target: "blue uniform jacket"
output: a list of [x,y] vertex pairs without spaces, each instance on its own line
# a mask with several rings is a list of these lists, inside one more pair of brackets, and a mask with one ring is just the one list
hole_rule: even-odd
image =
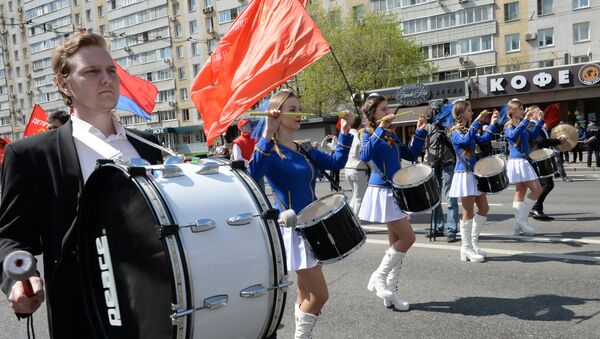
[[[382,178],[379,172],[381,172],[387,179],[391,180],[393,175],[401,168],[401,158],[411,161],[415,161],[422,151],[426,138],[428,134],[426,130],[416,130],[412,145],[409,149],[395,134],[379,127],[371,134],[365,129],[361,139],[361,145],[360,156],[361,160],[368,162],[373,161],[378,170],[372,172],[369,181],[369,185],[391,187],[391,185]],[[384,138],[387,132],[397,143],[391,146]]]
[[[467,132],[464,134],[458,131],[453,132],[450,138],[457,157],[455,168],[455,171],[473,171],[476,162],[475,151],[476,143],[485,145],[490,144],[493,137],[493,133],[495,133],[495,126],[490,125],[485,133],[481,137],[477,133],[483,127],[478,121],[474,121]],[[467,150],[471,157],[467,159],[464,151]],[[467,163],[469,168],[464,168]]]
[[[544,120],[538,120],[532,130],[528,130],[527,127],[529,120],[524,118],[517,127],[511,126],[506,127],[505,132],[504,132],[509,142],[510,148],[510,158],[523,158],[522,154],[528,155],[529,151],[529,146],[528,144],[529,138],[534,139],[538,136],[544,123]],[[518,149],[515,145],[518,138]]]
[[[281,211],[290,208],[298,213],[309,204],[316,200],[315,187],[318,170],[301,151],[291,150],[279,144],[279,149],[286,159],[282,159],[273,149],[274,141],[261,138],[256,145],[249,164],[249,171],[253,178],[260,179],[266,177],[276,196],[275,207]],[[345,167],[353,138],[352,134],[344,135],[340,133],[338,137],[338,143],[333,154],[328,154],[312,148],[308,152],[312,158],[321,169],[339,170]],[[284,205],[280,207],[280,202]]]

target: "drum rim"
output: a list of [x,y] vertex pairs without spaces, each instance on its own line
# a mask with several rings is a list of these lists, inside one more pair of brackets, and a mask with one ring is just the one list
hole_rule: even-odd
[[307,228],[313,226],[321,221],[326,219],[340,211],[343,207],[348,205],[347,199],[345,195],[341,193],[333,193],[323,197],[312,202],[301,210],[297,215],[298,217],[310,207],[314,203],[332,196],[340,195],[344,197],[341,204],[323,216],[317,219],[311,219],[307,222],[301,223],[296,224],[295,228],[299,229],[303,228]]
[[[407,188],[411,188],[419,186],[430,180],[434,175],[434,172],[432,167],[428,165],[424,164],[420,163],[422,164],[417,164],[401,168],[395,172],[392,176],[392,180],[390,180],[391,184],[394,188],[404,189]],[[405,169],[411,168],[412,167],[426,167],[430,169],[431,169],[430,173],[423,179],[420,181],[412,184],[406,185],[397,185],[393,180],[394,176],[399,172]]]
[[[528,155],[532,160],[534,162],[544,161],[552,158],[554,152],[552,149],[548,148],[541,148],[530,152]],[[539,151],[543,151],[547,157],[537,159],[531,158],[531,154]]]
[[[315,257],[316,260],[318,264],[324,265],[334,263],[340,261],[344,259],[362,247],[366,241],[367,237],[366,238],[366,234],[362,228],[361,226],[361,231],[363,235],[363,239],[359,243],[342,255],[335,258],[328,259],[324,260],[320,260]],[[312,252],[312,247],[311,250]]]
[[488,156],[481,159],[476,162],[478,162],[488,158],[495,158],[501,160],[503,163],[502,169],[497,172],[489,175],[484,175],[478,174],[475,170],[477,163],[475,165],[473,172],[474,175],[481,178],[488,178],[499,175],[500,174],[503,172],[506,172],[506,165],[507,167],[506,161],[499,156],[494,155],[492,156]]
[[438,207],[441,203],[441,197],[438,202],[431,207],[425,210],[413,212],[414,211],[410,211],[402,210],[402,212],[409,215],[416,214],[426,213],[430,212],[434,209]]

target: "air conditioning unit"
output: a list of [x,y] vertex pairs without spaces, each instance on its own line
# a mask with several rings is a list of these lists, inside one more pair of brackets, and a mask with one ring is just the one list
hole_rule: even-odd
[[9,94],[9,98],[13,99],[14,98],[16,97],[15,94],[11,94],[13,93]]
[[24,12],[23,11],[23,9],[24,8],[21,7],[17,8],[17,11],[20,13]]
[[465,63],[465,58],[461,56],[461,57],[458,58],[458,60],[461,65]]
[[206,14],[212,13],[214,10],[213,6],[207,6],[209,7],[205,7],[203,10],[203,13]]
[[129,46],[125,46],[124,49],[124,51],[128,52],[132,50],[131,49]]
[[171,59],[169,58],[165,58],[164,60],[163,58],[164,63],[170,64],[171,63]]
[[169,17],[169,20],[172,22],[176,22],[176,20],[177,20],[175,16],[171,16],[173,17]]
[[207,33],[212,34],[216,34],[216,32],[215,28],[207,28]]
[[26,92],[25,93],[29,95],[30,95],[34,92],[31,90],[26,90]]
[[527,40],[528,41],[537,39],[537,33],[533,32],[534,33],[529,33],[525,34],[525,40]]
[[2,48],[3,51],[8,51],[8,47],[5,46],[3,47]]
[[169,101],[168,103],[169,105],[174,107],[178,105],[177,102],[178,101]]
[[31,78],[32,77],[31,73],[27,73],[26,76],[27,78]]
[[4,35],[8,34],[8,31],[6,30],[2,30],[1,32],[0,30],[0,34]]
[[19,26],[22,31],[25,30],[26,27],[24,23],[21,23]]

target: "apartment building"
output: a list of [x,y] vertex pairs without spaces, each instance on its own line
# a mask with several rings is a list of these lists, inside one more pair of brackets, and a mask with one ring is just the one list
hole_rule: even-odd
[[153,82],[158,88],[157,103],[150,122],[128,112],[118,111],[117,115],[126,126],[153,132],[166,146],[185,153],[206,151],[205,137],[202,131],[202,123],[188,93],[192,81],[216,46],[219,39],[245,6],[246,2],[237,0],[30,0],[1,0],[0,5],[0,42],[2,50],[0,56],[0,134],[13,140],[21,138],[33,106],[38,103],[47,113],[66,108],[54,84],[51,66],[51,56],[54,48],[70,34],[79,30],[87,30],[104,36],[114,59],[130,73]]

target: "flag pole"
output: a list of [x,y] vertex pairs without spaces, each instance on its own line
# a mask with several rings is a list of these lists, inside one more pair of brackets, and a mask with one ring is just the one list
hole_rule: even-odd
[[334,53],[333,49],[330,45],[329,47],[330,51],[340,71],[348,89],[350,94],[350,97],[352,100],[356,114],[360,117],[361,113],[358,106],[356,104],[353,99],[353,91],[345,74],[340,63]]

